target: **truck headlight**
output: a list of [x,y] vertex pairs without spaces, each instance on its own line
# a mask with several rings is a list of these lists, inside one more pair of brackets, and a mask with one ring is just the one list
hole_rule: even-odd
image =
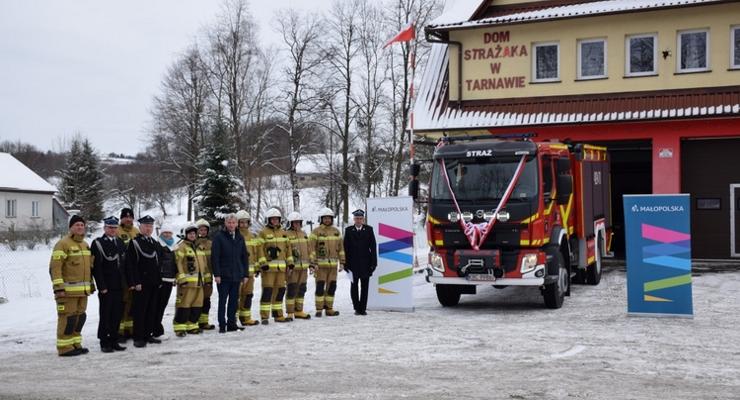
[[441,273],[444,273],[444,266],[442,258],[440,255],[434,252],[431,252],[429,256],[430,265],[432,269]]
[[496,213],[497,220],[504,223],[508,222],[510,218],[510,216],[509,212],[505,211],[500,211],[497,215]]
[[459,221],[459,216],[457,212],[450,212],[448,215],[449,222],[456,223]]
[[521,267],[520,271],[522,274],[527,273],[535,269],[537,265],[537,254],[531,253],[523,256],[522,258]]
[[473,220],[474,216],[473,213],[469,212],[463,212],[462,214],[462,218],[465,222],[469,222]]

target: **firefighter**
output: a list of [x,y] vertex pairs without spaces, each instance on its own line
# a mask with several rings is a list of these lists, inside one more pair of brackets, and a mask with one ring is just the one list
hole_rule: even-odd
[[310,265],[310,254],[309,250],[308,237],[303,230],[303,219],[300,213],[296,212],[292,212],[288,216],[289,227],[287,232],[294,260],[294,268],[287,271],[287,294],[286,303],[287,319],[292,320],[293,318],[304,319],[310,319],[310,314],[305,313],[303,309],[304,303],[304,298],[307,288],[307,276]]
[[91,245],[94,262],[92,272],[98,290],[99,306],[99,320],[97,336],[100,341],[101,351],[105,353],[111,353],[115,351],[122,351],[127,349],[118,343],[119,327],[123,312],[123,291],[126,287],[124,283],[124,260],[126,247],[121,239],[117,237],[119,222],[118,218],[112,216],[104,219],[104,234],[99,238],[95,239]]
[[50,263],[50,272],[56,303],[58,317],[57,330],[57,351],[60,356],[76,356],[89,353],[88,349],[82,347],[81,331],[86,320],[87,297],[93,293],[95,289],[92,280],[92,258],[90,250],[84,239],[86,226],[83,217],[75,215],[69,220],[69,234],[56,243],[53,250]]
[[134,347],[146,347],[148,343],[158,344],[162,341],[153,337],[154,327],[157,311],[157,297],[158,289],[161,283],[161,269],[159,264],[161,249],[156,240],[152,237],[154,220],[151,216],[147,215],[138,220],[140,233],[128,243],[126,255],[126,269],[127,283],[133,292],[132,312],[134,319]]
[[258,321],[252,319],[251,309],[252,305],[255,278],[259,275],[259,266],[263,265],[267,262],[262,252],[262,241],[250,231],[251,219],[248,213],[243,210],[239,210],[236,214],[238,221],[238,228],[245,241],[250,260],[248,268],[249,277],[246,284],[242,285],[240,289],[239,304],[239,320],[243,326],[250,326],[259,325]]
[[163,225],[160,229],[158,240],[161,250],[160,270],[162,283],[158,291],[157,302],[157,309],[156,322],[154,328],[154,337],[159,337],[165,334],[165,330],[162,321],[171,296],[173,285],[174,287],[177,273],[176,257],[174,253],[176,245],[176,239],[174,229],[169,225]]
[[[131,290],[124,288],[123,293],[123,315],[119,327],[119,342],[124,343],[133,336],[133,317],[131,312],[132,298],[133,294]],[[120,215],[120,225],[118,231],[118,236],[123,242],[125,246],[128,246],[129,242],[139,234],[139,230],[134,225],[134,214],[132,208],[122,208]]]
[[185,336],[189,333],[198,335],[201,331],[199,324],[204,297],[204,276],[208,261],[203,252],[197,250],[198,228],[195,224],[189,223],[183,230],[183,239],[174,250],[177,270],[176,280],[177,284],[176,310],[174,320],[174,329],[176,336],[181,337]]
[[334,214],[332,210],[326,207],[319,211],[318,221],[320,225],[314,229],[309,238],[309,244],[311,264],[315,266],[314,271],[316,278],[316,289],[315,293],[316,305],[316,317],[321,317],[324,310],[327,316],[338,316],[339,312],[333,309],[333,304],[337,283],[337,264],[341,265],[339,271],[343,270],[345,256],[341,234],[339,230],[333,226]]
[[286,269],[292,268],[294,263],[291,247],[286,233],[281,226],[282,215],[278,209],[272,208],[266,212],[266,225],[258,235],[262,242],[262,252],[265,256],[265,262],[260,266],[262,277],[262,294],[260,304],[260,314],[263,326],[268,324],[271,310],[275,322],[289,322],[284,316],[282,303],[285,292],[286,278]]
[[209,323],[209,314],[211,306],[211,298],[213,291],[213,279],[211,263],[211,252],[212,242],[209,237],[210,230],[210,226],[209,222],[201,218],[195,224],[198,229],[198,237],[196,243],[196,250],[199,256],[205,256],[206,264],[204,275],[203,297],[203,303],[198,323],[201,330],[211,330],[215,329],[215,325]]

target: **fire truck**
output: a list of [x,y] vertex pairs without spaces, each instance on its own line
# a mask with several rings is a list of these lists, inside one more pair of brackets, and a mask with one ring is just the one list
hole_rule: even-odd
[[444,306],[457,306],[462,294],[475,294],[478,286],[489,285],[499,288],[510,286],[527,286],[540,288],[546,308],[561,308],[565,297],[570,295],[571,283],[599,284],[602,271],[602,259],[610,255],[612,235],[610,192],[610,168],[606,148],[585,144],[575,144],[547,141],[534,141],[532,135],[517,136],[445,137],[438,142],[434,151],[426,227],[430,249],[427,281],[435,284],[438,300]]

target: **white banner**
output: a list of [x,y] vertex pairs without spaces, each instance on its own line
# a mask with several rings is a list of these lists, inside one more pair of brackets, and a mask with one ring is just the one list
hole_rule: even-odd
[[368,309],[375,310],[408,311],[414,311],[413,298],[413,199],[409,197],[391,197],[387,198],[367,198],[367,222],[374,230],[378,247],[378,266],[370,281],[368,305]]

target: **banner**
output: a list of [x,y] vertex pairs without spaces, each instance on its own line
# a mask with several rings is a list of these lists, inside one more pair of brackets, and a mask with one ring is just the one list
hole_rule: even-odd
[[370,281],[368,303],[369,310],[413,311],[413,199],[409,197],[391,197],[387,198],[367,198],[367,224],[373,227],[378,245],[378,266]]
[[627,195],[623,196],[625,219],[625,232],[626,246],[628,315],[693,316],[691,274],[690,195],[678,194],[676,195]]

